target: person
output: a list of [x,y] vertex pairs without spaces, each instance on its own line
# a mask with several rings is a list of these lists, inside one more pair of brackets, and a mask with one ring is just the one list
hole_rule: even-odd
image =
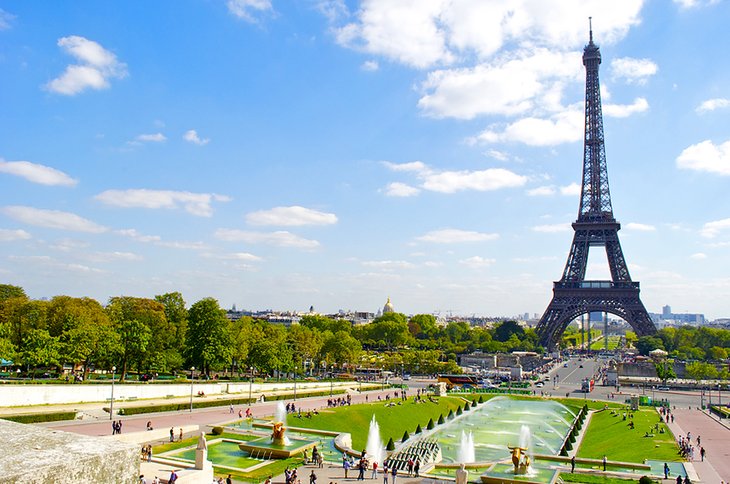
[[394,465],[391,469],[391,484],[396,484],[397,471],[397,467]]
[[348,477],[348,472],[350,468],[350,461],[347,459],[343,459],[343,461],[344,475],[346,480]]
[[[704,448],[705,447],[700,447],[700,451],[701,461],[704,461],[704,459],[706,452]],[[699,436],[698,439],[699,441]]]
[[139,484],[147,484],[147,480],[145,478],[143,474],[139,476]]
[[676,479],[676,484],[682,484],[683,480],[682,482],[682,476],[680,475],[678,475]]
[[414,466],[414,462],[412,458],[409,458],[407,462],[407,470],[409,478],[411,476],[412,476]]
[[115,435],[117,432],[117,425],[116,421],[112,421],[112,435]]
[[181,427],[179,430],[179,440],[182,441],[183,439],[183,430]]
[[234,408],[232,404],[229,404],[229,413],[232,414],[234,413]]
[[685,475],[684,480],[684,484],[691,484],[691,482],[688,476],[689,475]]
[[323,468],[323,456],[320,452],[320,454],[318,454],[317,462],[318,468]]
[[383,484],[388,484],[388,480],[389,470],[387,464],[384,463],[383,468]]
[[227,484],[232,484],[232,476],[233,475],[229,474],[226,479],[225,482]]
[[149,444],[147,446],[147,461],[148,463],[151,462],[152,456],[152,446],[153,445]]
[[669,475],[669,467],[667,463],[665,461],[663,468],[664,474],[664,478],[667,479],[668,479]]
[[367,462],[365,458],[361,458],[359,463],[358,470],[358,475],[357,480],[364,480],[364,474],[367,467]]
[[377,477],[377,472],[378,464],[375,460],[372,465],[372,468],[371,479],[376,479]]
[[172,484],[176,482],[178,478],[178,476],[176,473],[174,469],[173,469],[168,480],[168,483]]
[[157,476],[156,475],[152,482],[152,484],[161,484],[160,481],[159,477]]
[[570,461],[571,463],[571,473],[574,473],[575,465],[575,456],[572,456]]
[[148,431],[152,431],[153,429],[151,421],[147,421],[146,428]]
[[310,484],[316,484],[317,477],[314,470],[312,470],[310,474],[309,479]]
[[[315,445],[312,450],[312,462],[314,463],[318,463],[318,457],[319,453],[317,448]],[[305,457],[306,459],[306,456]]]
[[420,463],[420,458],[417,458],[414,464],[414,471],[415,477],[419,477]]
[[170,442],[174,442],[174,429],[172,426],[169,433],[170,435]]
[[309,462],[308,457],[308,451],[305,449],[303,453],[303,460],[305,465]]
[[606,469],[607,463],[607,458],[605,454],[603,457],[602,463],[603,461],[603,470],[605,473]]

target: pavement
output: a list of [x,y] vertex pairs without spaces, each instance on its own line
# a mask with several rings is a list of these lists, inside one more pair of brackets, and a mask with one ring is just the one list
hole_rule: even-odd
[[718,484],[722,481],[726,482],[730,481],[730,430],[703,411],[696,409],[684,408],[672,409],[675,419],[674,423],[668,424],[675,437],[691,432],[692,439],[695,444],[698,435],[701,439],[701,446],[705,448],[706,454],[704,462],[700,460],[698,449],[695,453],[695,459],[691,464],[695,469],[702,483]]

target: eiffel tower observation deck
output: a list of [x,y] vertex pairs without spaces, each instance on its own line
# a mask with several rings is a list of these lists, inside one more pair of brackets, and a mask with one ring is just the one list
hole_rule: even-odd
[[[567,262],[561,279],[554,283],[552,299],[536,328],[543,347],[554,349],[560,337],[570,323],[579,316],[593,312],[611,313],[623,319],[641,336],[655,334],[656,329],[639,296],[640,291],[639,282],[632,281],[618,238],[620,223],[614,218],[609,187],[605,150],[599,77],[600,49],[594,42],[591,27],[588,44],[584,48],[583,61],[586,71],[584,154],[583,161],[582,185],[578,218],[573,224],[574,236]],[[611,276],[611,281],[585,280],[589,249],[599,245],[605,248]]]

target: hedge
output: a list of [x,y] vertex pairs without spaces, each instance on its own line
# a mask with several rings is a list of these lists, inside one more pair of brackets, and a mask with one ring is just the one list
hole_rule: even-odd
[[[188,410],[191,407],[189,402],[183,403],[174,403],[158,405],[152,405],[129,407],[120,408],[120,415],[133,415],[151,413]],[[258,399],[240,398],[229,399],[193,400],[193,408],[204,408],[233,405],[249,405]],[[318,396],[330,396],[330,390],[325,391],[304,393],[297,392],[297,397],[302,398]],[[281,394],[266,397],[266,401],[286,400],[292,398],[292,394]],[[334,390],[331,394],[344,394],[346,390]],[[110,408],[106,407],[103,409],[108,412]]]
[[76,412],[70,411],[72,412],[64,412],[42,413],[34,414],[14,415],[2,417],[3,419],[19,423],[27,424],[36,423],[70,420],[74,420],[76,416]]

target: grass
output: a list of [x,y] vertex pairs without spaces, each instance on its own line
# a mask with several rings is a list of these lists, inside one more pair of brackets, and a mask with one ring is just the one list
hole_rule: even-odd
[[[608,335],[608,351],[617,349],[621,339],[621,336],[617,335]],[[600,340],[592,342],[590,350],[597,351],[604,350],[605,346],[605,338]]]
[[[625,422],[622,418],[622,410],[613,415],[608,411],[595,412],[591,418],[589,426],[576,456],[584,458],[602,459],[604,454],[609,460],[627,462],[642,462],[646,459],[672,461],[680,460],[676,443],[672,434],[664,423],[659,422],[659,415],[652,409],[642,409],[633,413],[634,429],[628,427],[629,418]],[[658,422],[660,429],[665,429],[663,434],[653,430]],[[655,436],[645,437],[646,432]]]
[[559,477],[565,482],[568,482],[590,484],[622,484],[635,483],[639,479],[626,479],[596,475],[592,475],[575,473],[574,474],[562,472]]
[[[440,397],[437,404],[429,402],[414,404],[412,398],[402,404],[387,408],[384,401],[366,404],[341,407],[325,410],[309,419],[299,419],[289,418],[288,422],[290,426],[314,429],[348,432],[352,435],[353,449],[365,448],[370,422],[374,414],[381,429],[381,437],[385,443],[390,437],[396,442],[400,440],[406,430],[412,435],[419,424],[425,430],[429,419],[433,419],[435,425],[440,415],[447,417],[450,410],[456,411],[457,407],[463,407],[465,402],[462,398],[454,397]],[[401,400],[390,400],[397,402]]]

